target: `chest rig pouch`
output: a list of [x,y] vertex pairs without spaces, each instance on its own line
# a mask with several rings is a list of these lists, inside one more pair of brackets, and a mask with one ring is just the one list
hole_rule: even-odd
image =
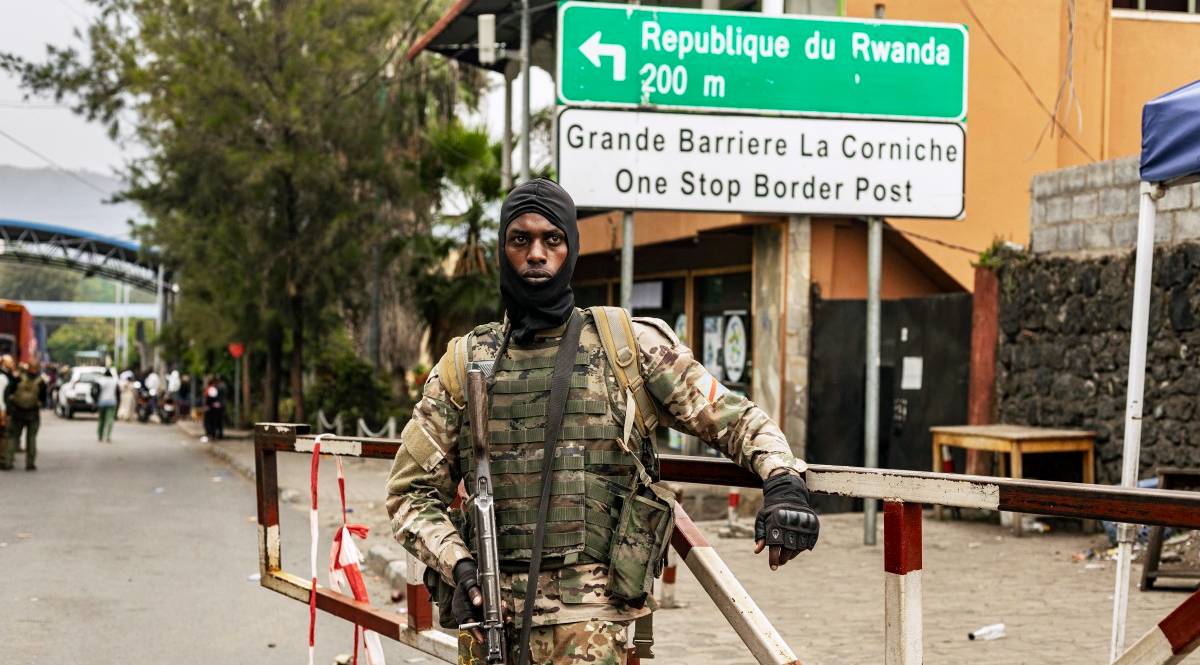
[[[608,593],[638,607],[644,602],[654,578],[661,573],[663,557],[674,524],[673,494],[655,482],[647,468],[656,469],[652,436],[658,419],[656,408],[643,383],[629,316],[622,308],[588,309],[573,369],[558,444],[554,450],[550,505],[547,515],[541,569],[546,570],[577,564],[596,563],[609,565]],[[499,326],[492,324],[456,340],[446,358],[455,365],[439,370],[456,405],[463,403],[461,397],[467,364],[493,362],[494,382],[488,425],[502,569],[511,572],[523,572],[531,556],[541,488],[542,456],[550,383],[557,347],[556,340],[526,348],[510,348],[504,359],[494,363],[501,336]],[[458,448],[461,475],[470,483],[474,469],[465,410]]]

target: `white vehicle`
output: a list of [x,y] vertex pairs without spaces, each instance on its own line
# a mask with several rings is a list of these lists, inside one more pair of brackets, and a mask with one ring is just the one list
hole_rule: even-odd
[[69,419],[77,412],[98,412],[98,407],[92,393],[93,387],[97,385],[98,378],[105,372],[107,368],[96,366],[73,367],[69,380],[59,388],[55,411],[58,416]]

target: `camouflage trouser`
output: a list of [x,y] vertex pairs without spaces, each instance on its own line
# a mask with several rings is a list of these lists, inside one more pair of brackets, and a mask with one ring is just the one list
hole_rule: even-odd
[[[616,622],[604,620],[589,621],[537,627],[531,630],[530,665],[570,665],[584,663],[598,665],[625,665],[627,655],[626,647],[628,622]],[[459,631],[459,665],[483,665],[484,661],[478,645],[469,631]],[[510,627],[506,632],[510,663],[516,665],[519,653],[518,644],[520,631]]]

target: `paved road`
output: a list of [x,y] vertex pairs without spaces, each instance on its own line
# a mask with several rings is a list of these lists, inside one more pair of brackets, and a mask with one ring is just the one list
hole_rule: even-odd
[[[307,608],[246,580],[258,570],[253,485],[207,454],[200,443],[187,439],[174,427],[117,423],[112,445],[95,442],[95,419],[64,421],[46,413],[43,420],[37,473],[18,471],[0,474],[0,562],[7,576],[0,588],[0,660],[6,665],[51,663],[295,664],[306,660]],[[284,553],[289,570],[307,570],[307,517],[296,510],[283,510]],[[351,631],[346,623],[326,616],[318,625],[317,663],[330,664],[337,653],[349,651]],[[390,663],[407,663],[421,655],[393,643],[388,649]]]
[[[38,473],[0,473],[0,561],[9,576],[0,589],[0,663],[180,663],[304,663],[307,608],[246,580],[257,567],[253,484],[198,442],[169,427],[118,423],[112,446],[93,442],[95,420],[65,421],[45,418]],[[1015,540],[990,523],[938,523],[925,521],[925,660],[932,665],[986,664],[1098,663],[1106,657],[1111,603],[1112,565],[1072,563],[1070,555],[1096,542],[1094,537],[1057,533]],[[818,549],[772,574],[746,541],[716,539],[715,525],[702,525],[712,542],[806,664],[871,664],[882,662],[882,564],[880,547],[862,547],[859,515],[827,515]],[[656,616],[657,664],[731,665],[754,662],[694,580],[681,566],[678,595],[689,607]],[[380,529],[371,539],[386,542],[385,516],[377,499],[387,462],[360,459],[346,464],[354,518]],[[285,569],[307,571],[307,515],[296,502],[281,510]],[[1135,638],[1185,598],[1178,593],[1139,593],[1131,595],[1130,638]],[[350,630],[346,623],[326,616],[318,624],[318,663],[327,664],[350,647]],[[304,458],[281,457],[280,478],[283,487],[303,488],[308,473]],[[322,521],[328,528],[335,519],[332,464],[323,465]],[[966,632],[1000,620],[1008,625],[1008,637],[994,642],[968,642]],[[435,662],[411,650],[385,641],[390,663]],[[221,443],[245,458],[249,442]]]

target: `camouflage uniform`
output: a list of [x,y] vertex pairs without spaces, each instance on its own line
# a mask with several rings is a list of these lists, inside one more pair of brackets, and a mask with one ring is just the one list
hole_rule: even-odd
[[[590,620],[563,624],[539,626],[532,629],[530,640],[530,665],[552,665],[563,663],[581,662],[596,665],[625,665],[628,655],[624,647],[630,627],[629,622],[618,622],[599,620]],[[480,648],[469,631],[459,631],[459,665],[484,665],[485,661]],[[517,637],[518,631],[511,629],[507,631],[508,663],[517,663],[519,656]]]
[[[447,511],[461,478],[470,478],[471,463],[462,406],[451,396],[435,368],[408,423],[388,481],[388,509],[395,538],[452,585],[454,564],[472,553]],[[693,356],[663,321],[636,317],[633,324],[642,375],[653,399],[658,403],[662,424],[699,437],[763,479],[779,468],[803,472],[805,464],[793,456],[780,429],[753,402],[727,391]],[[599,621],[622,625],[651,611],[651,607],[633,607],[608,592],[609,568],[606,561],[589,560],[585,553],[580,562],[568,555],[548,570],[544,562],[533,617],[534,626],[578,625],[541,636],[555,644],[542,650],[557,652],[560,639],[585,631],[589,643],[620,635],[622,644],[612,644],[615,652],[623,651],[624,630],[583,630]],[[586,455],[615,463],[610,469],[601,465],[599,473],[611,477],[633,469],[612,455],[619,455],[626,403],[606,359],[594,321],[586,315],[579,346],[585,351],[576,361],[586,363],[586,378],[573,376],[570,399],[579,404],[603,402],[601,409],[580,407],[570,423],[564,415],[564,433],[559,445],[565,456],[577,442],[567,435],[567,426],[578,423],[576,439],[610,436],[611,440],[590,441]],[[544,425],[544,412],[523,404],[501,407],[513,422],[498,421],[495,407],[504,395],[494,395],[491,422],[493,474],[498,462],[536,447],[539,457],[542,444],[511,439],[502,431],[511,426],[514,430]],[[508,370],[547,365],[536,358],[545,358],[566,327],[542,332],[530,349],[512,346],[506,354]],[[477,327],[472,336],[471,359],[494,357],[502,335],[500,323]],[[525,591],[525,574],[506,571],[501,584],[510,617],[519,618],[524,600],[512,593]],[[637,438],[635,445],[652,476],[658,472],[652,442]],[[583,472],[566,468],[559,470],[557,460],[553,484],[583,483]],[[540,481],[538,474],[528,474],[520,481],[533,488],[517,497],[535,507]],[[529,551],[501,551],[502,568],[520,570],[504,561],[528,561]],[[578,523],[547,521],[547,535],[578,528]],[[511,536],[510,545],[528,537],[523,529],[507,532],[501,524],[501,534]]]

